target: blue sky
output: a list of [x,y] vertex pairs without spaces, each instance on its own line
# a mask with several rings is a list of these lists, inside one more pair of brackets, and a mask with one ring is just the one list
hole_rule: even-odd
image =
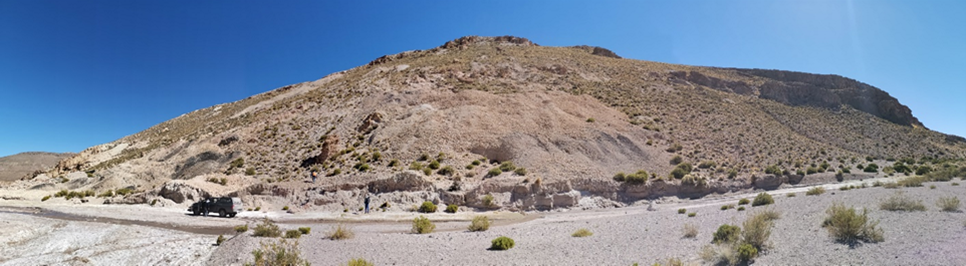
[[25,151],[77,152],[94,145],[109,142],[190,111],[240,99],[289,84],[318,79],[327,74],[359,66],[385,54],[433,47],[465,35],[516,35],[548,46],[592,45],[608,48],[627,58],[693,65],[775,69],[842,75],[879,87],[905,103],[928,128],[966,137],[966,12],[966,1],[715,1],[479,1],[471,4],[461,1],[56,1],[0,0],[0,157]]

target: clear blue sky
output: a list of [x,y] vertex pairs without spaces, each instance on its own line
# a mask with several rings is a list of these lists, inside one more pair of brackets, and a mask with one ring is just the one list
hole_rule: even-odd
[[842,75],[879,87],[905,103],[928,128],[966,137],[966,0],[900,1],[528,1],[381,1],[361,3],[354,1],[70,1],[0,0],[0,157],[25,151],[77,152],[94,145],[109,142],[190,111],[240,99],[289,84],[318,79],[330,73],[362,65],[381,55],[435,47],[449,40],[468,35],[514,35],[528,38],[541,45],[564,46],[585,44],[606,47],[627,58],[695,65],[776,69]]

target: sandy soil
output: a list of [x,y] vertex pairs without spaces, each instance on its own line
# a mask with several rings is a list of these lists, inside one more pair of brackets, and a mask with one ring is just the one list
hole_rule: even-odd
[[[247,223],[252,226],[265,217],[275,220],[285,230],[306,226],[312,228],[312,233],[299,239],[301,254],[315,265],[341,265],[353,258],[363,258],[381,265],[627,265],[637,262],[646,265],[674,258],[699,264],[698,251],[711,242],[712,232],[722,224],[739,224],[751,213],[765,208],[780,211],[783,217],[776,221],[770,240],[773,247],[756,260],[758,265],[821,265],[825,264],[908,265],[966,265],[966,224],[964,212],[940,212],[935,203],[940,196],[966,196],[966,186],[953,186],[951,182],[934,182],[918,188],[888,189],[878,187],[840,191],[841,184],[827,184],[828,193],[817,196],[804,196],[805,187],[769,191],[775,196],[775,205],[737,210],[720,210],[720,205],[737,203],[737,198],[753,198],[754,192],[721,195],[697,200],[665,200],[653,205],[652,212],[645,203],[625,208],[578,211],[572,210],[524,213],[494,212],[486,213],[464,212],[456,214],[437,213],[428,216],[437,223],[437,233],[419,235],[409,233],[411,219],[418,214],[399,212],[375,212],[371,214],[314,212],[292,214],[279,211],[242,213],[235,219],[188,216],[181,205],[170,206],[77,204],[63,200],[42,202],[14,191],[0,191],[9,198],[22,197],[26,200],[0,200],[0,235],[4,240],[0,249],[0,264],[109,265],[240,265],[252,259],[250,252],[262,242],[276,240],[251,237],[251,232],[235,235],[230,227]],[[850,247],[834,242],[821,226],[826,210],[834,201],[869,210],[872,218],[878,220],[885,233],[886,242]],[[929,210],[923,212],[890,212],[877,209],[879,202],[899,190],[925,204]],[[487,232],[470,232],[465,230],[471,216],[485,214],[498,221]],[[355,234],[353,239],[338,241],[324,239],[325,233],[339,223],[347,224]],[[517,246],[507,251],[489,251],[490,239],[507,235],[515,240]],[[687,222],[696,225],[700,232],[695,239],[683,238],[682,228]],[[576,239],[570,235],[579,228],[589,229],[595,235]],[[221,246],[213,246],[219,232],[231,238]],[[679,207],[698,214],[694,217],[678,214]]]

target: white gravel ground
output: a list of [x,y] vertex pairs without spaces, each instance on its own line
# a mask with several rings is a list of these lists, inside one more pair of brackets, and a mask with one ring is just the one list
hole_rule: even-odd
[[[805,196],[805,187],[772,191],[776,204],[750,208],[746,211],[720,210],[722,204],[736,204],[740,197],[752,198],[755,192],[696,200],[677,200],[655,205],[656,211],[648,211],[646,204],[627,208],[574,211],[535,212],[524,215],[502,212],[485,214],[501,219],[486,232],[467,232],[468,219],[477,213],[468,212],[455,215],[440,213],[429,216],[437,222],[437,232],[420,236],[409,232],[412,213],[389,213],[357,214],[257,212],[243,213],[240,220],[186,216],[178,209],[141,206],[103,206],[51,204],[42,207],[65,212],[162,222],[188,227],[215,225],[226,227],[247,223],[253,228],[260,216],[268,216],[278,221],[283,230],[305,226],[312,227],[312,233],[299,239],[301,254],[315,265],[345,265],[351,258],[363,258],[379,265],[630,265],[636,262],[646,266],[672,258],[698,264],[698,250],[710,243],[713,231],[722,224],[741,224],[749,214],[761,209],[777,210],[782,216],[775,224],[770,240],[772,248],[761,255],[754,264],[768,265],[966,265],[966,215],[962,212],[940,212],[935,203],[940,196],[956,196],[966,201],[966,186],[951,186],[952,182],[934,182],[923,187],[898,189],[870,188],[839,191],[840,184],[826,185],[828,192],[818,196]],[[251,231],[233,237],[220,247],[211,247],[216,236],[138,225],[107,225],[95,222],[71,222],[0,211],[3,222],[0,263],[8,265],[35,264],[82,264],[83,258],[96,265],[194,265],[240,265],[252,259],[250,252],[262,241],[276,240],[251,237]],[[826,210],[834,201],[869,210],[885,233],[885,242],[851,247],[833,241],[821,226]],[[900,190],[910,197],[921,200],[929,209],[924,212],[891,212],[879,210],[878,205],[883,199]],[[355,238],[338,241],[323,239],[339,216],[355,232]],[[500,235],[515,239],[516,246],[508,251],[489,251],[490,241]],[[700,229],[695,239],[683,239],[682,226],[690,222]],[[576,238],[570,235],[582,227],[595,233],[590,237]],[[0,206],[23,206],[25,201],[0,201]],[[696,217],[678,214],[679,207],[697,213]],[[796,197],[785,197],[786,192],[796,192]]]

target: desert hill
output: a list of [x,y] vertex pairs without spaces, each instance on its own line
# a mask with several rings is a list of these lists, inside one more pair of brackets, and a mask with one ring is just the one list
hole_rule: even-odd
[[[845,77],[774,70],[698,67],[620,58],[616,53],[596,46],[544,47],[520,37],[467,37],[454,40],[435,48],[379,57],[366,65],[329,75],[319,80],[290,85],[234,102],[194,111],[116,141],[92,147],[60,163],[46,174],[17,185],[26,189],[65,178],[71,181],[63,185],[38,187],[104,191],[128,186],[140,192],[112,202],[141,203],[153,198],[181,203],[202,195],[237,195],[256,205],[284,205],[339,210],[356,203],[361,191],[377,193],[402,206],[427,199],[481,208],[541,209],[582,205],[621,204],[665,196],[692,197],[756,187],[773,188],[785,183],[822,182],[907,171],[951,167],[966,156],[966,140],[929,130],[914,117],[908,107],[878,88]],[[307,183],[312,170],[321,172],[319,183]],[[867,173],[858,170],[871,163],[882,166]]]
[[69,153],[31,152],[24,152],[18,154],[2,157],[0,157],[0,182],[8,182],[18,180],[27,177],[32,177],[55,166],[60,161],[75,154]]

